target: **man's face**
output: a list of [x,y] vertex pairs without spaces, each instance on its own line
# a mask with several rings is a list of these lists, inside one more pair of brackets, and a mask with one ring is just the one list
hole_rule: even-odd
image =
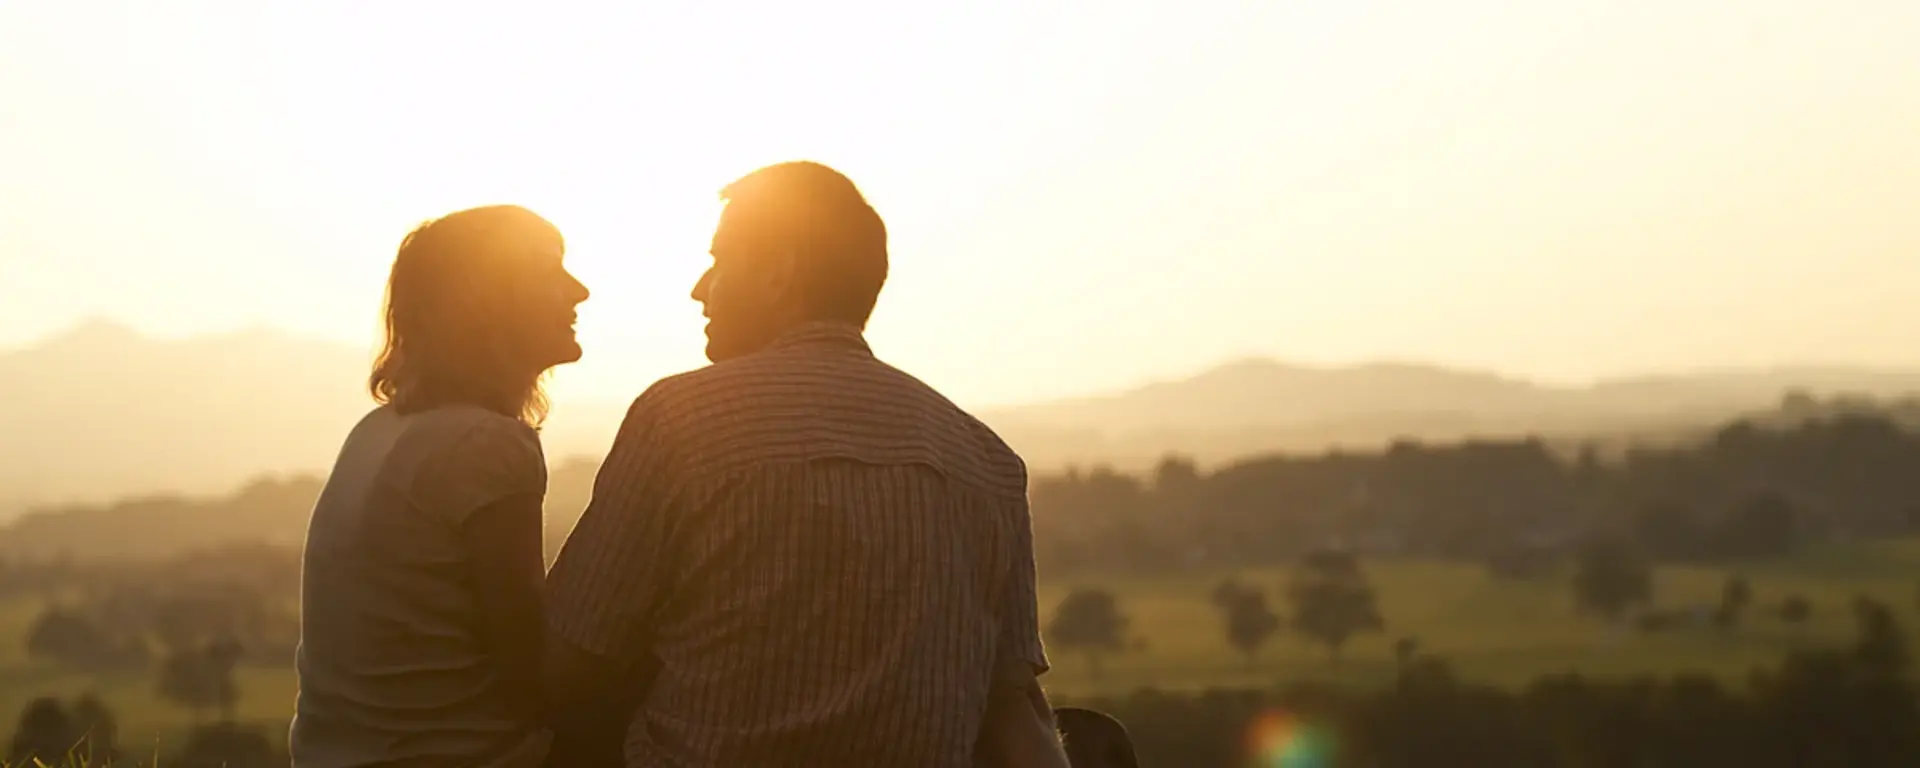
[[780,246],[745,223],[731,203],[722,213],[710,250],[714,262],[695,285],[691,297],[703,305],[703,314],[708,318],[706,354],[710,361],[717,362],[752,353],[772,342],[792,322],[791,277],[793,262],[792,249]]

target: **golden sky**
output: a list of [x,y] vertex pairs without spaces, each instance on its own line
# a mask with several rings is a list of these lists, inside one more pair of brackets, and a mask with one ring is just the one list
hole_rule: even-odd
[[1795,362],[1920,365],[1920,2],[1909,0],[1255,0],[794,3],[144,2],[0,0],[0,346],[24,343],[98,314],[168,337],[262,325],[370,345],[383,272],[400,237],[415,222],[468,205],[516,201],[542,212],[568,232],[575,268],[596,292],[581,316],[587,361],[562,375],[557,392],[629,395],[655,376],[700,363],[699,308],[684,297],[702,267],[719,185],[767,162],[811,157],[848,171],[891,224],[895,271],[870,333],[881,354],[969,403],[1006,402],[1116,387],[1254,353],[1316,363],[1408,358],[1570,380],[1615,373]]

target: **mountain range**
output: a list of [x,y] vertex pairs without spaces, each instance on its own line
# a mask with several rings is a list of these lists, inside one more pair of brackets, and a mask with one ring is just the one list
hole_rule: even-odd
[[[1771,406],[1789,390],[1886,396],[1920,391],[1920,372],[1827,367],[1731,371],[1613,380],[1577,387],[1547,385],[1484,372],[1403,363],[1315,368],[1259,359],[1229,363],[1194,375],[1101,395],[980,411],[1039,471],[1072,463],[1138,466],[1175,451],[1212,463],[1259,452],[1378,446],[1399,437],[1444,441],[1471,436],[1625,434],[1704,426],[1744,411]],[[342,436],[370,405],[363,386],[368,350],[264,329],[176,340],[150,338],[112,321],[92,320],[24,348],[0,356],[0,517],[30,506],[159,493],[208,493],[228,490],[261,473],[320,472],[329,464]],[[569,401],[557,409],[543,436],[554,459],[603,451],[627,403]]]

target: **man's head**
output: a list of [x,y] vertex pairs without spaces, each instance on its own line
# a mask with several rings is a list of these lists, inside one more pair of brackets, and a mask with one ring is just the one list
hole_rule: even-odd
[[759,169],[726,186],[720,194],[725,203],[711,246],[712,264],[696,285],[691,296],[703,304],[707,319],[707,357],[716,362],[758,351],[789,329],[804,323],[826,321],[864,327],[887,275],[886,226],[851,181],[837,171],[814,162],[788,162]]

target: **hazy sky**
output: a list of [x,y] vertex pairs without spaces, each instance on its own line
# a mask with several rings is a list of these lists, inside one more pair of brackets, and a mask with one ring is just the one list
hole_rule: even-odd
[[1565,379],[1665,369],[1794,362],[1920,363],[1920,4],[1911,0],[1257,0],[782,3],[171,2],[0,0],[0,346],[29,342],[91,315],[112,315],[156,334],[180,335],[263,325],[369,344],[384,271],[399,239],[418,220],[477,203],[523,202],[566,230],[577,270],[595,291],[581,318],[588,361],[562,376],[559,391],[629,394],[654,376],[700,363],[698,308],[684,296],[702,267],[719,185],[759,165],[795,157],[822,160],[849,172],[890,222],[895,269],[870,333],[880,353],[970,403],[1001,402],[1115,387],[1253,353],[1323,363],[1398,357]]

